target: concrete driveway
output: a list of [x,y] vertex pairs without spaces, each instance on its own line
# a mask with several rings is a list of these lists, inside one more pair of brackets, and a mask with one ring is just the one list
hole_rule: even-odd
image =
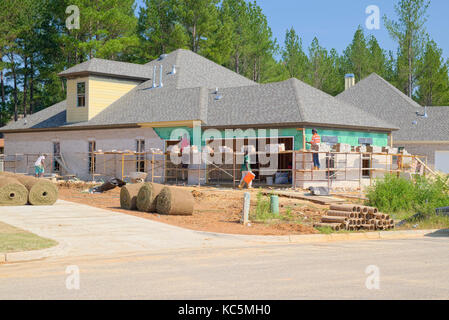
[[217,247],[246,245],[250,242],[267,239],[263,237],[224,235],[193,231],[125,214],[74,203],[59,200],[54,206],[48,206],[0,207],[0,220],[11,225],[30,231],[40,236],[53,239],[62,244],[65,249],[61,254],[73,256],[111,254],[130,252],[153,251],[175,249]]

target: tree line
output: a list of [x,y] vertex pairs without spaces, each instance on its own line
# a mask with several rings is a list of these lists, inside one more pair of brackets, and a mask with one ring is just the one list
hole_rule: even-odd
[[[0,2],[0,67],[1,85],[0,125],[38,111],[65,99],[65,86],[56,74],[67,68],[95,57],[137,63],[145,63],[165,53],[181,48],[189,49],[259,83],[280,81],[295,77],[334,96],[344,91],[344,74],[353,73],[358,81],[375,72],[421,104],[429,106],[449,105],[449,61],[444,60],[442,51],[426,31],[427,11],[431,0],[396,0],[396,20],[384,17],[384,24],[398,45],[397,53],[382,49],[374,35],[367,36],[361,26],[356,30],[352,41],[342,53],[324,48],[316,38],[306,47],[298,31],[292,28],[286,31],[284,44],[280,45],[273,35],[265,15],[257,3],[243,0],[146,0],[138,11],[135,0],[5,0]],[[80,29],[69,29],[66,25],[66,8],[75,4],[80,10]]]

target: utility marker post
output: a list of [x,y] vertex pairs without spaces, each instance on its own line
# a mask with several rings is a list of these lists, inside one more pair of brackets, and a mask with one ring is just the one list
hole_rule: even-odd
[[251,197],[249,192],[245,192],[244,196],[243,207],[241,222],[242,223],[246,226],[249,224],[249,220],[250,202],[250,197]]

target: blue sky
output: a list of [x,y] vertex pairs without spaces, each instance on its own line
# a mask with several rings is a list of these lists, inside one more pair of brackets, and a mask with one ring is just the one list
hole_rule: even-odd
[[[390,18],[395,18],[394,5],[397,1],[389,0],[258,0],[257,2],[267,17],[271,28],[280,45],[283,45],[286,30],[293,26],[303,39],[303,44],[307,49],[315,35],[322,45],[328,49],[335,48],[340,54],[352,40],[354,33],[359,25],[363,26],[367,34],[373,33],[385,50],[396,50],[396,45],[390,37],[381,20],[380,30],[366,30],[365,23],[367,16],[365,10],[370,4],[379,6],[381,16],[386,15]],[[449,0],[432,0],[428,13],[427,31],[443,50],[444,57],[449,58]]]

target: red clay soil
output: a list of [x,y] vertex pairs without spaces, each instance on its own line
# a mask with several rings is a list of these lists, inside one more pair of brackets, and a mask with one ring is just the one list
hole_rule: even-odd
[[[243,191],[230,189],[218,189],[205,187],[199,188],[187,187],[193,194],[195,199],[194,214],[190,216],[167,216],[154,213],[146,213],[135,211],[124,210],[120,208],[120,192],[119,188],[100,194],[91,194],[82,192],[85,186],[72,187],[60,186],[59,191],[59,199],[79,203],[110,210],[185,228],[195,230],[222,233],[256,235],[282,235],[319,233],[312,227],[314,222],[318,222],[328,208],[300,200],[284,198],[280,198],[280,219],[266,223],[253,223],[248,228],[239,223],[243,204]],[[260,190],[251,190],[251,209],[253,213],[257,202],[257,194]]]

